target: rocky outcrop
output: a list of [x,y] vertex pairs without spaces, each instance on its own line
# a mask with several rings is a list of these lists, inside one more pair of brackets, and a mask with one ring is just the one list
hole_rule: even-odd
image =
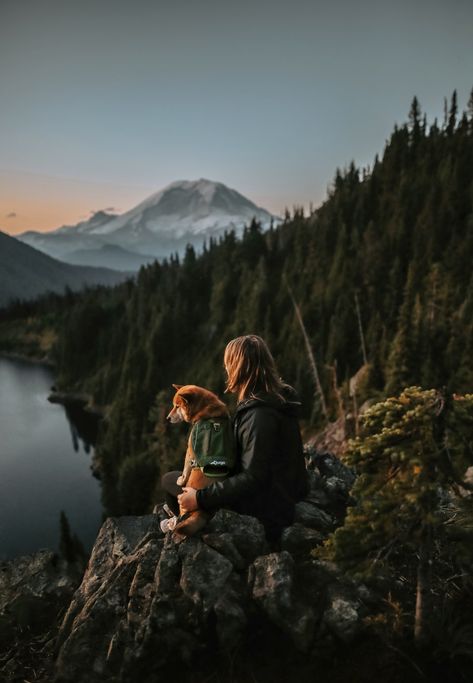
[[338,456],[342,455],[345,451],[348,439],[355,436],[355,422],[352,414],[341,416],[333,422],[329,422],[324,429],[317,433],[309,442],[312,448],[322,452],[325,451],[335,454]]
[[313,558],[309,552],[339,523],[342,490],[347,497],[352,474],[342,466],[329,462],[326,455],[311,464],[311,492],[307,500],[299,504],[296,523],[284,531],[280,547],[276,551],[268,547],[262,526],[256,519],[225,510],[218,511],[200,536],[180,541],[168,533],[164,538],[159,529],[159,516],[108,518],[100,531],[81,585],[76,592],[62,623],[57,642],[56,682],[131,681],[154,682],[167,667],[184,668],[207,652],[233,652],[256,627],[279,632],[293,648],[305,653],[331,641],[351,642],[361,632],[366,611],[366,592],[345,578],[331,565]]
[[66,607],[81,580],[82,572],[79,566],[68,564],[51,550],[44,550],[33,554],[19,557],[14,560],[0,562],[0,640],[4,642],[14,627],[41,628],[44,623],[49,623],[60,607]]
[[316,450],[313,446],[306,446],[305,455],[310,483],[310,490],[305,500],[296,505],[296,520],[311,528],[320,529],[319,521],[310,522],[311,517],[320,518],[319,512],[324,512],[325,525],[322,529],[326,532],[331,531],[342,523],[346,513],[346,508],[354,502],[351,498],[350,491],[355,479],[354,471],[347,467],[336,457],[329,452]]
[[44,550],[36,553],[0,562],[0,681],[23,681],[30,678],[35,680],[39,672],[50,657],[58,620],[63,616],[82,578],[84,567],[79,563],[69,563],[52,551]]

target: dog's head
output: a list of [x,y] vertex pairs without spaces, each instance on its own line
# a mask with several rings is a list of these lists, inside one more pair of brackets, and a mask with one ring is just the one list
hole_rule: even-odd
[[176,389],[176,393],[173,399],[173,407],[167,417],[173,424],[181,421],[194,422],[202,418],[206,418],[223,416],[228,414],[228,410],[224,403],[213,393],[206,389],[195,385],[179,385],[173,384],[172,386]]

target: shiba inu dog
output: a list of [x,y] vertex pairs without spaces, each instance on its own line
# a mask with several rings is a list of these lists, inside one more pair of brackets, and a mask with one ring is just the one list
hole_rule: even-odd
[[[212,392],[196,385],[171,385],[177,390],[173,400],[173,407],[167,417],[172,423],[185,421],[193,425],[189,436],[182,475],[176,480],[178,485],[201,489],[218,480],[224,479],[230,472],[234,465],[235,451],[228,407]],[[185,512],[181,510],[180,516],[174,520],[169,520],[162,530],[173,530],[180,535],[188,536],[197,533],[208,522],[208,514],[202,511]]]

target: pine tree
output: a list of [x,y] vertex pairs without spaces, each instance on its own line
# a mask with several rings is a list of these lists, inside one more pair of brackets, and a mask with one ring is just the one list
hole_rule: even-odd
[[[361,436],[352,441],[345,457],[347,464],[355,469],[358,476],[352,492],[356,504],[349,509],[344,526],[338,529],[323,551],[349,570],[367,577],[382,571],[387,577],[415,570],[416,597],[414,630],[416,641],[422,643],[427,637],[427,626],[431,611],[432,559],[435,545],[445,536],[446,509],[460,489],[469,488],[464,479],[466,470],[473,462],[473,451],[470,446],[473,438],[473,395],[447,395],[437,390],[423,390],[411,386],[398,396],[376,404],[362,417],[363,431]],[[417,556],[415,566],[409,566],[409,559]],[[454,516],[449,519],[449,527],[456,522]]]
[[416,333],[416,325],[414,319],[416,312],[415,308],[416,302],[416,278],[415,269],[411,267],[407,280],[404,293],[404,299],[400,310],[397,331],[392,343],[390,354],[387,365],[386,374],[387,379],[386,390],[388,394],[396,393],[410,381],[412,381],[420,360],[417,345],[419,339]]
[[457,121],[458,108],[457,99],[457,92],[455,89],[452,94],[450,106],[448,115],[447,134],[452,135],[455,129]]
[[421,134],[421,128],[422,130],[421,121],[422,116],[420,104],[417,97],[414,97],[412,102],[411,107],[409,114],[410,131],[410,135],[412,147],[418,144]]
[[71,534],[69,523],[65,512],[61,509],[60,516],[60,535],[59,548],[61,556],[69,563],[73,563],[77,561],[84,561],[87,556],[84,548],[80,540],[76,534]]

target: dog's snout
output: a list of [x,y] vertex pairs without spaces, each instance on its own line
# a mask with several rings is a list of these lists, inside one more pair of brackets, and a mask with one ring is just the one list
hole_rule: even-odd
[[177,411],[175,407],[173,407],[173,408],[169,413],[166,418],[167,421],[173,422],[177,419],[176,418]]
[[173,408],[168,415],[166,419],[173,423],[179,422],[183,420],[184,418],[181,411],[180,407],[176,406],[173,406]]

